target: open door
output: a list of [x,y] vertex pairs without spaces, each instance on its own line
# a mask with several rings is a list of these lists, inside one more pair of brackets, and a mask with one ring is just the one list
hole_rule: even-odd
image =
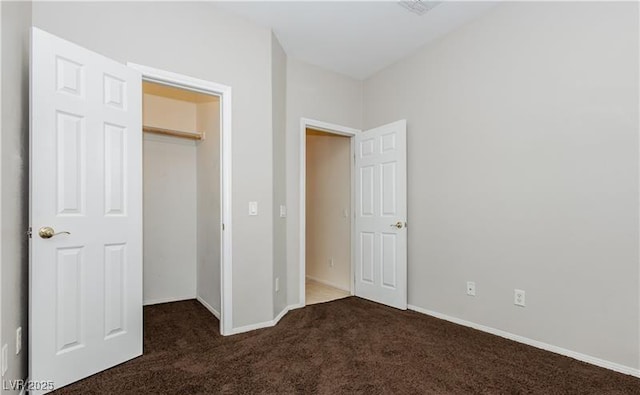
[[407,207],[406,132],[406,121],[403,120],[377,128],[356,135],[355,162],[356,176],[355,262],[355,295],[396,308],[407,309],[407,232],[406,227]]
[[[30,301],[29,322],[30,380],[37,382],[51,381],[56,389],[142,354],[142,170],[141,77],[138,71],[35,28],[32,32],[31,83],[30,222],[33,234],[30,240]],[[53,388],[29,393],[44,393]]]

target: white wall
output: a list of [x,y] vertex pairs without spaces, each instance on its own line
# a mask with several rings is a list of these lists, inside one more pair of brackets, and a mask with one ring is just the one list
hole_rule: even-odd
[[[638,187],[638,5],[634,3],[504,3],[482,17],[370,78],[364,85],[365,127],[369,128],[404,118],[408,120],[409,264],[409,304],[635,368],[640,368]],[[527,308],[513,306],[513,288],[526,290]],[[465,295],[465,281],[476,281],[477,297]]]
[[[350,292],[351,267],[351,138],[324,133],[308,132],[306,138],[306,240],[305,247],[306,277]],[[329,262],[333,259],[333,267]]]
[[[1,345],[8,344],[8,370],[3,379],[8,380],[26,379],[28,373],[27,362],[28,348],[27,341],[28,327],[27,323],[28,311],[28,240],[25,233],[28,227],[28,184],[29,86],[29,43],[31,19],[31,2],[0,2],[1,14],[1,61],[2,109],[0,148],[2,189],[0,197],[1,207],[0,245],[1,273],[0,295],[1,304]],[[16,356],[15,330],[21,326],[23,330],[23,347],[21,353]],[[19,393],[3,389],[1,393]]]
[[143,255],[143,299],[145,304],[159,303],[196,298],[196,256],[198,245],[197,231],[196,166],[196,148],[194,140],[145,133],[143,144],[144,155],[143,166],[143,214],[143,240],[144,244]]
[[278,315],[287,305],[287,279],[286,232],[286,217],[280,217],[280,205],[286,205],[286,82],[287,56],[273,33],[271,37],[272,59],[271,67],[272,81],[273,167],[273,258],[274,266],[273,281],[279,280],[279,290],[275,291],[275,284],[273,284],[274,296],[274,316]]
[[287,135],[286,139],[287,159],[286,175],[288,216],[287,221],[287,289],[288,303],[292,305],[300,303],[300,258],[299,254],[300,232],[299,200],[300,176],[300,121],[303,117],[359,129],[362,124],[362,82],[343,75],[328,71],[292,58],[287,58]]
[[[130,61],[231,86],[233,90],[233,176],[233,327],[239,327],[273,319],[272,279],[273,275],[272,156],[271,67],[271,32],[221,10],[211,3],[167,3],[123,2],[115,3],[78,2],[38,2],[33,4],[33,21],[35,25],[49,32],[122,62]],[[248,217],[248,201],[259,201],[259,216]]]
[[220,105],[217,101],[210,103],[201,103],[197,105],[197,130],[205,132],[205,139],[198,142],[196,148],[197,198],[197,297],[220,314],[221,291],[220,266],[221,240],[220,193]]

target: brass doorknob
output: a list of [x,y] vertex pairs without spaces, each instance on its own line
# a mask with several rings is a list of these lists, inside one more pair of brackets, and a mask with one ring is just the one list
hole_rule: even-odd
[[403,222],[399,221],[396,223],[389,226],[394,227],[398,229],[402,229],[404,225]]
[[61,234],[70,234],[70,232],[64,231],[56,233],[53,228],[46,226],[40,228],[38,233],[40,237],[44,239],[48,239],[54,236]]

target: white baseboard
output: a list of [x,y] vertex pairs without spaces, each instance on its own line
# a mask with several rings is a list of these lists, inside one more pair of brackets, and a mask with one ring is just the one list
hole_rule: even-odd
[[159,304],[166,303],[182,301],[194,299],[197,297],[195,295],[189,296],[175,297],[162,298],[146,300],[143,301],[143,306]]
[[286,306],[273,320],[274,326],[287,314],[290,310],[289,306]]
[[307,275],[306,274],[306,279],[308,279],[328,286],[342,290],[346,292],[351,292],[351,290],[342,286],[333,283],[313,276]]
[[475,329],[511,340],[541,349],[569,357],[584,362],[611,370],[640,378],[640,369],[630,367],[602,359],[552,345],[497,329],[443,314],[425,309],[412,305],[408,305],[408,309],[427,315],[457,324]]
[[229,335],[234,335],[251,331],[259,329],[261,329],[274,326],[273,320],[269,321],[267,321],[254,324],[247,325],[235,328],[234,328],[230,331]]
[[299,308],[304,307],[304,305],[297,304],[295,305],[288,305],[272,320],[254,324],[244,326],[232,329],[230,335],[238,334],[248,332],[254,330],[275,326],[289,311]]
[[304,308],[306,305],[302,303],[296,303],[298,304],[294,304],[287,306],[288,311],[295,310],[295,309]]
[[202,298],[199,296],[196,297],[196,298],[199,303],[201,304],[208,310],[219,320],[220,320],[220,313]]

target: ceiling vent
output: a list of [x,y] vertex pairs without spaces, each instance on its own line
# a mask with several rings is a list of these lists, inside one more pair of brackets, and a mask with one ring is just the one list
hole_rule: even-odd
[[412,0],[404,0],[398,2],[398,4],[409,11],[418,15],[423,15],[441,3],[442,2],[434,1]]

